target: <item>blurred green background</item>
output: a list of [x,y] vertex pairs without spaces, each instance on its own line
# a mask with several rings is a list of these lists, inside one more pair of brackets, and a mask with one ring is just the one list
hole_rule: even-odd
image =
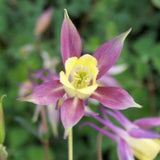
[[[71,18],[81,35],[83,43],[83,51],[89,53],[93,53],[98,46],[108,40],[109,40],[132,27],[132,31],[126,39],[123,51],[117,63],[118,64],[122,63],[127,65],[127,70],[123,73],[115,77],[123,87],[133,96],[137,103],[141,104],[144,108],[140,109],[129,109],[122,112],[127,115],[129,119],[133,120],[137,118],[148,116],[160,116],[160,24],[160,0],[141,0],[137,1],[129,0],[126,1],[122,0],[1,0],[0,3],[0,95],[7,94],[7,98],[4,101],[4,106],[6,130],[6,137],[5,144],[9,155],[8,160],[44,160],[44,152],[41,143],[37,138],[38,132],[39,122],[33,123],[32,118],[35,109],[35,105],[29,103],[17,101],[19,89],[18,85],[28,78],[28,70],[33,69],[37,70],[43,67],[42,59],[39,55],[40,50],[45,50],[53,58],[60,58],[60,32],[63,19],[63,8],[67,9]],[[74,128],[74,160],[96,160],[97,150],[96,140],[97,136],[97,132],[88,127],[80,129],[79,125],[86,121],[91,121],[89,117],[84,117],[82,121]],[[50,150],[50,154],[51,160],[67,160],[67,140],[63,140],[63,128],[60,124],[59,131],[59,135],[56,139],[50,130],[49,136]],[[42,13],[49,7],[53,7],[53,14],[51,23],[47,30],[37,39],[34,35],[34,31],[37,20]],[[104,159],[111,160],[118,160],[116,152],[116,144],[103,136],[103,142],[102,147]],[[40,49],[28,51],[29,46],[36,45],[40,45]]]

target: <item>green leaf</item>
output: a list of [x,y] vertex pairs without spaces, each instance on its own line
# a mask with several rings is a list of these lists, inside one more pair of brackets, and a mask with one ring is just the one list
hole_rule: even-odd
[[14,148],[15,150],[19,147],[26,143],[27,142],[29,138],[28,134],[25,129],[18,127],[20,128],[16,127],[12,127],[7,135],[8,138],[6,139],[8,139],[10,143],[10,147]]
[[160,72],[160,57],[156,56],[158,57],[154,57],[153,62],[154,67],[158,70],[159,74]]
[[147,76],[148,70],[149,72],[149,68],[147,64],[148,63],[144,63],[140,62],[142,63],[137,63],[135,67],[136,67],[136,72],[135,72],[139,80],[140,79],[142,80]]
[[153,53],[153,48],[155,47],[154,42],[155,44],[154,40],[154,36],[151,32],[150,34],[147,34],[143,36],[136,41],[135,42],[133,45],[134,50],[135,50],[139,57],[143,62],[147,62],[149,58],[153,56],[152,51]]
[[21,117],[16,117],[15,120],[23,127],[29,132],[33,135],[39,139],[40,139],[39,135],[36,128],[35,127],[31,125],[32,124]]
[[160,8],[160,0],[151,0],[152,3],[155,7]]
[[[37,146],[30,146],[27,151],[27,159],[30,160],[44,160],[45,158],[44,150],[43,147]],[[53,155],[53,151],[52,153],[49,149],[49,156],[51,160],[54,160]]]

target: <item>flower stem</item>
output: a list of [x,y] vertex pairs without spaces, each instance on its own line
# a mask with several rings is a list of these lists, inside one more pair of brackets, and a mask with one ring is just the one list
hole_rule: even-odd
[[[43,129],[44,134],[47,134],[48,130],[47,123],[46,115],[46,111],[44,106],[41,106],[41,117]],[[45,154],[45,160],[49,160],[49,149],[48,136],[44,137],[46,138],[42,137],[42,142]]]
[[97,160],[103,160],[102,157],[102,150],[101,146],[102,140],[102,134],[100,133],[98,133],[97,138]]
[[45,160],[49,160],[49,146],[48,142],[44,142],[43,145],[45,153]]
[[71,129],[68,136],[68,160],[73,160],[73,140],[72,129]]

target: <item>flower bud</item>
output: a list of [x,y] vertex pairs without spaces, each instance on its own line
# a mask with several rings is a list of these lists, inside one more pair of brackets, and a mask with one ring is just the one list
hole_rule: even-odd
[[50,8],[48,9],[43,13],[42,14],[37,21],[36,26],[34,32],[35,35],[38,36],[42,34],[48,27],[51,21],[52,17],[53,8]]

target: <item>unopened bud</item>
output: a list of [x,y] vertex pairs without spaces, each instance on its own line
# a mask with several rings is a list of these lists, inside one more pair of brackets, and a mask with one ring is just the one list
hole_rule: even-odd
[[50,8],[48,9],[43,13],[42,14],[37,21],[36,26],[34,32],[35,35],[38,36],[42,34],[48,27],[51,21],[52,17],[53,8]]

